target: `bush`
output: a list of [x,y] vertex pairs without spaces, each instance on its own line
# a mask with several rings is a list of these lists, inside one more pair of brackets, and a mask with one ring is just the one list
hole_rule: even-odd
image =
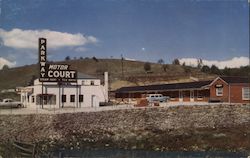
[[209,73],[210,71],[210,67],[206,65],[204,65],[201,70],[201,71],[205,73]]
[[151,70],[151,64],[148,62],[147,61],[144,65],[144,70],[147,72]]
[[175,65],[180,65],[180,63],[178,59],[173,59],[175,60],[171,63]]

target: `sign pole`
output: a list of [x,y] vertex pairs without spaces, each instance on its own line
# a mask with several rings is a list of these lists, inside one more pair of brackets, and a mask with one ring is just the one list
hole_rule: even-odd
[[58,82],[59,92],[59,98],[58,96],[59,100],[58,99],[59,103],[59,110],[61,107],[61,89],[60,91],[61,87],[60,89],[61,85],[60,87],[60,82]]
[[47,40],[44,38],[39,38],[38,42],[39,40],[38,46],[39,44],[39,58],[38,56],[39,62],[39,69],[40,73],[39,77],[39,81],[42,82],[42,98],[41,96],[42,100],[41,98],[42,102],[42,110],[44,106],[44,96],[43,87],[44,89],[43,82],[45,82],[41,79],[45,77],[45,73],[46,73],[45,69],[46,65],[47,48],[46,43],[47,45]]
[[42,108],[43,110],[44,100],[43,87],[43,81],[42,83]]

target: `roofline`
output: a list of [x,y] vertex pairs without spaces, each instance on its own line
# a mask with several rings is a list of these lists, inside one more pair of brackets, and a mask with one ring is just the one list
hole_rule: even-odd
[[209,84],[201,87],[202,89],[206,89],[211,86]]
[[220,79],[225,83],[228,85],[230,84],[228,83],[219,76],[213,80],[208,86],[210,86],[219,79]]
[[[121,90],[121,92],[118,91],[120,90],[118,89],[113,92],[122,93],[129,92],[141,92],[156,91],[158,92],[163,91],[170,91],[185,90],[202,90],[208,88],[206,87],[210,85],[208,84],[209,85],[205,85],[198,88],[181,88],[171,89],[155,90],[123,90],[125,91]],[[162,84],[160,85],[164,85],[177,84],[193,83],[202,82],[210,82],[213,80],[210,80],[206,81],[198,81],[190,82],[176,83]],[[144,87],[153,86],[151,85],[146,85],[142,86],[132,86],[135,87]],[[160,84],[156,84],[158,85],[153,85],[155,86],[159,86]],[[123,86],[122,88],[119,88],[121,89],[124,88]],[[126,87],[126,88],[130,88],[131,87]]]
[[249,85],[250,83],[246,82],[241,82],[243,83],[230,83],[230,85],[240,85],[244,84],[245,86],[245,84]]
[[119,91],[116,93],[122,93],[137,92],[150,92],[155,91],[155,92],[170,91],[177,91],[192,90],[205,90],[205,88],[192,88],[186,89],[188,88],[184,89],[172,89],[166,90],[168,89],[164,90],[148,90],[142,91],[144,90],[138,91],[125,91],[119,92]]

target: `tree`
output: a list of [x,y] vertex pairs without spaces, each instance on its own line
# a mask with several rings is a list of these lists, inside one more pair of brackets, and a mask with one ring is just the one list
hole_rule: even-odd
[[165,73],[169,67],[167,64],[163,64],[162,67],[164,71]]
[[203,64],[203,63],[202,59],[198,59],[197,62],[197,68],[200,68],[198,69],[202,68]]
[[100,61],[98,60],[94,55],[92,59],[96,62]]
[[65,61],[67,61],[71,60],[70,56],[66,56],[65,59]]
[[210,71],[211,69],[211,73],[216,74],[220,74],[221,72],[217,66],[213,65],[212,64]]
[[172,64],[176,65],[180,65],[179,59],[174,59],[172,63]]
[[147,72],[151,70],[151,64],[148,62],[147,61],[144,65],[144,70]]
[[203,67],[202,65],[201,71],[205,73],[210,73],[210,67],[206,65],[204,65]]
[[8,70],[9,68],[9,66],[7,65],[3,65],[2,70]]
[[231,70],[230,68],[225,67],[222,71],[223,75],[230,76],[231,76],[232,71]]
[[30,80],[27,84],[29,86],[30,86],[34,85],[34,81],[37,77],[34,75],[33,74]]
[[162,59],[160,59],[156,62],[159,64],[164,64],[164,60]]

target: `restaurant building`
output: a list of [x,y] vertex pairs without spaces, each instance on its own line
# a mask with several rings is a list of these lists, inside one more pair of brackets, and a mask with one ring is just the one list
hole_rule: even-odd
[[40,82],[38,78],[34,81],[34,85],[32,86],[25,87],[21,89],[21,101],[26,107],[43,108],[55,108],[74,107],[78,108],[85,107],[99,107],[100,102],[104,102],[108,101],[108,74],[109,73],[105,72],[104,77],[104,84],[102,85],[100,79],[95,77],[84,74],[79,73],[76,82]]
[[157,85],[138,86],[130,87],[123,87],[115,91],[115,95],[116,99],[122,99],[120,100],[135,98],[133,99],[138,99],[143,98],[148,94],[157,93],[162,94],[170,97],[170,102],[214,102],[237,103],[250,103],[250,82],[249,78],[245,77],[229,77],[221,76],[223,77],[218,77],[213,80],[205,81],[186,82],[182,83],[161,84]]

